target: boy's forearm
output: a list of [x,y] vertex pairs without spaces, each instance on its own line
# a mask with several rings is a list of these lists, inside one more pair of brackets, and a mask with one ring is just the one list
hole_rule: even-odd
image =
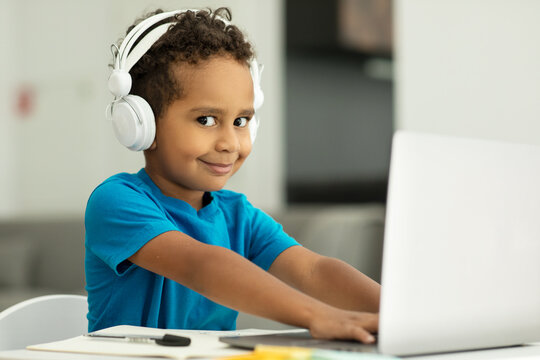
[[303,282],[304,288],[300,289],[303,292],[333,306],[348,310],[375,312],[379,312],[380,292],[380,285],[350,265],[338,259],[321,256],[318,261],[314,264],[311,274],[311,278]]
[[348,264],[338,259],[322,256],[300,246],[288,248],[275,260],[270,269],[271,273],[301,291],[330,305],[347,310],[370,312],[379,312],[380,285]]

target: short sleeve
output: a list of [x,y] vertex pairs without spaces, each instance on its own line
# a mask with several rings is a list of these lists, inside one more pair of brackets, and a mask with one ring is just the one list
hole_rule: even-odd
[[177,229],[151,195],[140,187],[127,181],[117,180],[107,181],[94,190],[88,201],[85,216],[86,242],[86,248],[105,263],[119,275],[123,274],[131,265],[127,260],[151,239],[165,232]]
[[282,225],[275,221],[272,217],[261,210],[254,207],[246,200],[246,210],[250,220],[250,241],[246,257],[253,262],[265,270],[269,268],[277,257],[285,250],[292,246],[299,245],[297,241],[286,233],[283,229]]

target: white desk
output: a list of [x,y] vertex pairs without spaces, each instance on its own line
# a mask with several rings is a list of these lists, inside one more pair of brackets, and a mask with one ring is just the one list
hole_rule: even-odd
[[[164,355],[177,356],[195,356],[207,358],[225,357],[235,354],[248,353],[248,351],[230,348],[218,341],[218,336],[229,335],[255,335],[274,331],[254,330],[247,330],[224,332],[220,332],[185,330],[165,330],[169,333],[180,335],[189,336],[192,340],[190,347],[163,347],[153,344],[141,344],[122,342],[101,342],[85,337],[78,337],[59,342],[37,346],[41,349],[75,351],[103,352],[107,354],[116,353],[120,355],[85,354],[72,352],[42,351],[22,349],[20,350],[0,351],[0,360],[65,360],[69,359],[80,360],[131,360],[136,359],[163,360],[163,357],[155,357],[156,353]],[[540,343],[530,345],[505,348],[473,351],[428,355],[406,358],[417,360],[466,360],[509,359],[540,359]],[[124,333],[154,335],[162,334],[164,330],[124,326],[120,326],[103,330],[109,334],[120,334]],[[137,355],[139,356],[129,356],[125,354]],[[358,358],[362,358],[360,352]]]
[[[486,350],[473,351],[443,354],[419,356],[417,357],[407,357],[408,360],[477,360],[500,359],[511,360],[509,359],[524,360],[540,359],[540,345],[534,346],[527,346]],[[136,357],[114,356],[83,354],[22,350],[0,351],[0,359],[3,360],[163,360],[163,357]]]

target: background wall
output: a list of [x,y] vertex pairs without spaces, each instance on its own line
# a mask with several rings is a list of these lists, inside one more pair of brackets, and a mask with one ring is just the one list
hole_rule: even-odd
[[[337,26],[327,10],[328,6],[337,17],[335,2],[331,0],[314,3],[305,0],[267,1],[232,0],[225,3],[233,9],[234,22],[244,28],[255,44],[259,60],[266,65],[263,81],[267,101],[261,111],[261,130],[252,156],[230,184],[230,188],[244,191],[256,205],[272,211],[284,206],[285,163],[290,182],[298,182],[303,189],[308,181],[344,179],[348,176],[384,178],[387,166],[392,117],[395,127],[444,133],[538,143],[540,126],[540,25],[536,19],[540,6],[537,0],[458,0],[433,2],[428,0],[394,0],[395,80],[369,77],[365,61],[355,63],[307,52],[292,54],[285,68],[284,11],[294,3],[301,12],[287,26],[302,24],[300,35],[310,45],[331,48],[336,35],[327,29]],[[119,171],[135,171],[143,165],[141,154],[132,153],[118,145],[104,116],[104,108],[111,98],[106,88],[110,59],[109,44],[123,35],[126,26],[142,13],[160,6],[168,9],[193,6],[189,1],[102,0],[79,2],[64,0],[3,0],[0,15],[0,38],[2,42],[0,100],[0,218],[82,216],[88,194],[103,179]],[[303,13],[318,10],[327,21],[297,21]],[[221,6],[223,1],[205,1],[204,5]],[[287,139],[284,126],[285,111],[288,118]],[[366,10],[370,1],[357,0]],[[335,153],[348,155],[341,159]]]
[[15,76],[9,69],[13,67],[15,62],[13,53],[9,51],[13,48],[12,44],[15,37],[14,31],[14,27],[15,18],[13,17],[15,0],[3,3],[3,11],[0,12],[0,44],[9,44],[2,52],[2,56],[0,56],[0,74],[3,80],[0,83],[0,186],[0,214],[7,214],[15,202],[13,192],[16,183],[14,176],[6,175],[15,173],[16,153],[14,149],[13,129],[14,123],[13,119],[11,95],[15,84]]
[[[142,154],[129,152],[116,142],[110,125],[105,119],[105,107],[112,98],[106,87],[111,58],[109,45],[124,35],[126,27],[144,13],[159,7],[168,10],[194,6],[194,2],[182,1],[105,0],[85,1],[53,0],[3,0],[0,15],[0,36],[3,48],[0,64],[2,79],[0,86],[0,218],[23,217],[51,217],[82,216],[87,198],[94,187],[107,177],[121,171],[134,172],[144,165]],[[265,104],[260,112],[261,127],[252,155],[243,168],[232,180],[229,187],[244,191],[256,206],[271,210],[278,209],[283,205],[283,78],[282,1],[255,2],[247,0],[232,0],[225,3],[221,1],[204,1],[206,7],[230,6],[233,14],[233,22],[245,30],[255,46],[259,61],[266,65],[262,83],[265,94]]]
[[455,0],[441,1],[419,0],[395,0],[395,51],[396,67],[395,88],[396,128],[540,144],[540,23],[537,18],[540,13],[540,2],[536,0]]

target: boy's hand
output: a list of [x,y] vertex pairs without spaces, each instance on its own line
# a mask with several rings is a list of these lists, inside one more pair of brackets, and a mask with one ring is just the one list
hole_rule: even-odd
[[355,340],[368,344],[376,342],[372,334],[378,331],[379,313],[356,312],[343,310],[331,307],[323,313],[315,316],[309,327],[311,335],[315,338]]

